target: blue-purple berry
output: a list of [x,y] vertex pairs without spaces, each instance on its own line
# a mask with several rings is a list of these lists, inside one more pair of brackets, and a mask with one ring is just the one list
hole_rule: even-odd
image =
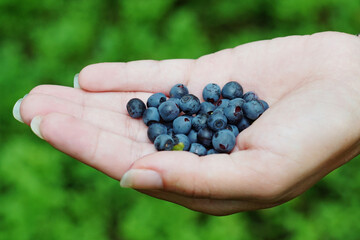
[[175,85],[171,88],[171,89],[169,94],[170,98],[180,98],[185,95],[189,93],[188,89],[187,88],[184,84],[177,84]]
[[243,117],[237,125],[236,125],[239,131],[240,132],[241,132],[247,128],[251,125],[252,121],[248,119],[245,117]]
[[187,136],[183,134],[176,134],[175,137],[177,140],[176,139],[176,144],[181,143],[184,145],[183,151],[188,151],[190,148],[191,143],[188,137],[189,136]]
[[241,107],[235,103],[229,103],[229,105],[225,108],[224,109],[224,114],[228,120],[228,123],[233,124],[235,124],[239,122],[243,117],[243,112]]
[[212,141],[213,131],[207,127],[200,129],[197,136],[198,142],[207,148],[211,148],[212,146]]
[[197,138],[198,132],[192,129],[187,136],[188,136],[189,140],[191,143],[195,143],[197,142]]
[[207,102],[213,103],[213,104],[217,102],[220,98],[221,93],[221,89],[220,86],[214,83],[209,83],[211,84],[207,84],[203,90],[202,95],[203,95],[203,99]]
[[206,114],[199,114],[195,116],[192,120],[192,127],[195,131],[199,131],[201,129],[205,127],[207,127],[207,123],[208,115]]
[[162,135],[157,136],[155,140],[154,139],[154,144],[155,148],[159,151],[171,151],[173,148],[175,144],[174,140],[173,139],[170,135],[164,134],[160,134]]
[[236,138],[238,136],[239,132],[239,130],[237,126],[233,125],[227,125],[225,129],[227,129],[231,131],[234,135]]
[[224,129],[227,125],[227,119],[224,114],[218,113],[219,114],[214,113],[210,115],[207,121],[207,124],[209,128],[216,132],[216,131]]
[[166,126],[160,123],[153,123],[155,124],[151,124],[148,129],[147,132],[148,137],[151,142],[155,142],[153,141],[157,138],[156,137],[162,134],[167,134],[167,130]]
[[262,104],[257,100],[251,100],[253,101],[246,102],[243,106],[243,110],[246,117],[252,120],[256,120],[265,110]]
[[216,108],[217,107],[213,104],[209,102],[202,102],[200,108],[199,112],[197,113],[199,114],[203,113],[204,114],[210,115]]
[[142,117],[143,114],[146,108],[146,107],[143,101],[137,98],[133,98],[128,102],[126,107],[128,112],[129,116],[133,118],[138,118]]
[[153,107],[158,108],[160,104],[166,101],[166,97],[165,94],[161,93],[156,93],[152,95],[148,98],[147,103],[147,105],[148,109],[149,107]]
[[148,126],[152,124],[160,121],[160,116],[157,108],[155,107],[148,107],[144,112],[142,118],[144,123]]
[[207,151],[205,147],[199,143],[192,143],[190,147],[190,150],[189,151],[198,155],[198,156],[202,156],[206,155]]
[[180,100],[180,108],[185,114],[190,115],[196,114],[200,109],[200,101],[195,95],[191,94],[185,94],[187,95],[182,96]]
[[246,92],[243,96],[243,99],[247,102],[254,100],[257,100],[258,98],[258,97],[255,92],[251,91],[248,91],[250,92]]
[[158,109],[159,111],[159,113],[162,119],[167,122],[173,121],[179,115],[180,111],[179,107],[177,106],[175,102],[171,101],[168,101],[161,103]]
[[218,131],[214,134],[212,140],[212,144],[215,150],[222,153],[228,153],[232,151],[235,145],[236,141],[236,139],[234,135],[230,130],[226,129]]
[[190,132],[191,128],[192,125],[191,120],[188,116],[178,116],[173,122],[173,127],[175,134],[188,134]]
[[243,89],[241,85],[237,82],[233,81],[226,83],[222,89],[222,91],[221,93],[223,98],[228,99],[241,98],[243,95]]

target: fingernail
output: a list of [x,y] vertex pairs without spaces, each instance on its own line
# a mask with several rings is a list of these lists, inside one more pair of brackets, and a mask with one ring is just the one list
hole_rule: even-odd
[[131,169],[124,174],[120,182],[120,186],[124,188],[146,189],[162,189],[163,187],[163,182],[161,177],[156,171],[145,169]]
[[24,98],[20,98],[15,104],[13,108],[13,115],[15,119],[22,123],[24,123],[21,116],[20,111],[20,106],[23,99]]
[[42,117],[40,116],[35,116],[32,120],[30,126],[32,130],[39,138],[44,139],[40,131],[40,126],[42,119]]
[[74,82],[73,85],[74,83],[74,88],[76,88],[80,89],[79,80],[78,82],[79,73],[78,73],[76,74],[75,74],[74,78]]

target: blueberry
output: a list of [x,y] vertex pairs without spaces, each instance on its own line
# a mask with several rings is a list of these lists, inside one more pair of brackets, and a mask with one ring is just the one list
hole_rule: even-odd
[[148,126],[152,124],[152,123],[159,122],[160,120],[160,116],[157,108],[153,107],[148,107],[144,112],[142,118],[144,123]]
[[218,154],[220,152],[218,152],[214,149],[209,149],[208,151],[207,149],[207,154],[206,155],[214,154]]
[[237,127],[239,131],[240,132],[247,128],[251,125],[251,120],[250,120],[245,117],[243,117],[237,125]]
[[202,145],[198,143],[192,143],[190,147],[190,150],[189,151],[196,154],[200,156],[202,156],[206,155],[207,151],[205,147]]
[[221,93],[223,98],[228,99],[241,98],[243,95],[243,90],[242,86],[238,83],[234,81],[233,81],[226,83],[223,88]]
[[197,136],[198,142],[199,143],[208,148],[211,148],[212,146],[212,141],[213,131],[206,127],[207,128],[204,128],[200,129]]
[[226,129],[225,130],[221,130],[215,133],[212,139],[212,143],[215,150],[219,152],[225,153],[229,153],[234,148],[235,144],[235,139],[236,139],[234,135],[230,130]]
[[189,136],[187,136],[183,134],[176,134],[175,137],[177,138],[177,142],[176,144],[182,143],[184,145],[183,147],[183,151],[188,151],[190,149],[190,145],[191,143],[188,137]]
[[247,102],[254,100],[257,100],[258,98],[258,96],[256,95],[257,94],[251,91],[248,91],[250,92],[246,92],[243,96],[243,99]]
[[162,135],[157,136],[154,142],[154,144],[155,148],[159,151],[168,151],[172,150],[175,144],[175,143],[173,139],[170,135],[164,134],[160,134]]
[[198,132],[192,129],[192,131],[191,129],[188,135],[187,135],[189,139],[190,143],[195,143],[197,142],[197,138]]
[[185,114],[189,115],[196,114],[200,109],[200,100],[195,96],[191,94],[187,94],[183,96],[182,96],[180,100],[180,108]]
[[177,84],[175,85],[174,85],[171,89],[169,94],[170,98],[180,98],[185,95],[189,93],[189,92],[186,86],[182,84]]
[[134,118],[138,118],[142,117],[143,114],[146,108],[146,107],[143,101],[137,98],[133,98],[128,102],[126,107],[128,112],[130,116],[130,117]]
[[209,102],[202,102],[200,108],[199,112],[198,112],[199,114],[202,113],[210,115],[215,109],[216,107],[215,105]]
[[236,138],[238,136],[239,132],[239,130],[237,126],[233,125],[227,125],[225,129],[227,129],[231,131],[234,135]]
[[223,114],[219,113],[214,113],[210,115],[207,121],[207,126],[208,124],[209,128],[216,132],[217,131],[225,128],[227,124],[227,119]]
[[166,96],[162,93],[156,93],[152,95],[148,98],[147,103],[147,107],[153,107],[158,108],[160,104],[166,101]]
[[166,101],[171,101],[175,102],[178,107],[180,108],[180,99],[178,98],[170,98]]
[[259,100],[259,101],[262,105],[265,111],[266,110],[270,107],[269,106],[268,103],[263,100]]
[[155,138],[160,135],[163,134],[167,134],[167,130],[166,126],[160,123],[153,123],[155,124],[151,124],[148,129],[147,132],[148,137],[151,142],[154,142]]
[[257,100],[251,100],[253,101],[246,102],[243,106],[243,110],[246,117],[252,120],[256,120],[265,110],[262,104]]
[[230,100],[226,99],[222,99],[216,104],[217,108],[223,108],[227,107],[230,102]]
[[158,109],[161,117],[164,121],[169,122],[173,120],[179,115],[180,111],[180,110],[174,101],[167,101],[162,103],[161,103]]
[[245,102],[245,100],[241,98],[237,98],[230,100],[229,104],[235,104],[241,107],[242,107],[242,106]]
[[208,116],[207,114],[199,114],[195,116],[192,121],[192,128],[197,131],[198,131],[202,128],[206,127],[207,126],[207,122]]
[[208,84],[207,84],[203,90],[203,94],[202,92],[203,98],[206,102],[215,103],[220,99],[221,90],[219,85],[212,83]]
[[229,103],[229,105],[225,108],[224,109],[224,114],[228,120],[229,123],[234,124],[238,123],[243,117],[243,112],[241,107],[235,103]]
[[190,118],[187,116],[178,116],[173,122],[173,128],[175,133],[178,134],[188,134],[190,132],[192,124]]

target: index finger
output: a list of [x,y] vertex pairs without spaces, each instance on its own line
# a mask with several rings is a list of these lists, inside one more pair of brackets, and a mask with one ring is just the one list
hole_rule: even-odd
[[80,87],[85,90],[92,91],[119,91],[128,92],[132,91],[153,92],[167,92],[169,88],[178,83],[182,83],[186,84],[188,79],[187,75],[191,70],[194,60],[188,59],[178,59],[174,60],[165,60],[161,61],[149,60],[143,60],[130,62],[104,63],[93,64],[88,66],[81,70],[78,78]]

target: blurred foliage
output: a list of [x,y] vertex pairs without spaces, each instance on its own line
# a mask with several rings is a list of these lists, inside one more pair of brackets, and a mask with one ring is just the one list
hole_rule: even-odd
[[330,174],[303,195],[279,207],[258,211],[242,213],[224,217],[215,217],[194,212],[175,205],[148,197],[131,190],[120,189],[117,182],[55,150],[34,136],[28,128],[14,120],[11,113],[13,104],[33,87],[40,84],[57,84],[71,86],[73,77],[81,68],[91,63],[109,61],[128,61],[141,59],[192,58],[252,41],[294,34],[309,34],[320,31],[331,30],[353,33],[360,33],[360,2],[356,0],[281,0],[277,1],[263,0],[250,1],[228,0],[194,0],[46,0],[39,1],[27,0],[0,0],[0,88],[1,94],[0,113],[0,240],[52,239],[57,240],[85,239],[89,240],[151,239],[272,239],[359,239],[360,197],[358,191],[360,187],[360,161],[353,161]]

